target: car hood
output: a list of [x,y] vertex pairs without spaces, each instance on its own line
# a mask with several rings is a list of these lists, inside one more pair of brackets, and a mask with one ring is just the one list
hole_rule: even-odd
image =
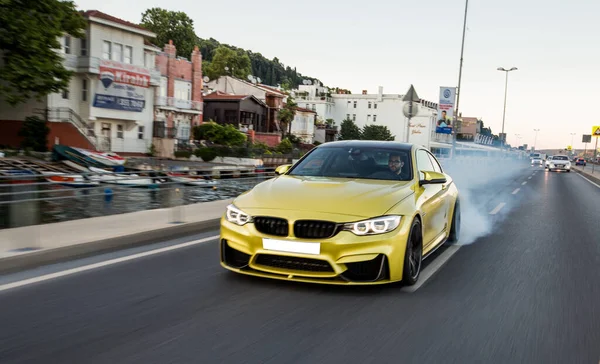
[[253,189],[239,196],[233,202],[238,208],[254,211],[265,209],[303,211],[337,214],[364,218],[382,215],[399,202],[413,193],[412,183],[408,181],[390,181],[338,178],[311,177],[282,175],[256,185]]

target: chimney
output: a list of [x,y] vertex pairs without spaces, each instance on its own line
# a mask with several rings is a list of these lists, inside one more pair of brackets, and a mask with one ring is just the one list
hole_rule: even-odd
[[178,77],[177,72],[176,55],[177,51],[175,46],[172,40],[169,40],[169,43],[164,46],[164,51],[167,55],[167,74],[168,80],[167,93],[167,97],[174,97],[174,85],[175,87],[174,80]]
[[367,95],[367,90],[363,90],[362,93],[362,95]]
[[[198,109],[202,110],[203,98],[202,94],[203,86],[202,61],[202,55],[199,49],[196,45],[191,55],[192,71],[192,101],[198,102],[198,106],[194,106],[194,109],[198,110]],[[202,124],[202,113],[199,116],[198,124]]]

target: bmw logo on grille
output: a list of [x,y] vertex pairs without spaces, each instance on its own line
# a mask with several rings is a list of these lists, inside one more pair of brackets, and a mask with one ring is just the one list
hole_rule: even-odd
[[445,89],[443,93],[444,98],[449,98],[451,95],[451,91],[449,89]]

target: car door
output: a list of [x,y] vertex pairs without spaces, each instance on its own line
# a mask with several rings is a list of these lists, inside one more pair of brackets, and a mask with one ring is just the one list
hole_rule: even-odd
[[[444,213],[443,220],[443,225],[442,230],[449,229],[449,221],[448,219],[451,213],[452,201],[452,194],[448,191],[450,191],[449,186],[453,181],[449,178],[447,183],[441,185],[441,192],[442,204],[441,209]],[[435,172],[444,173],[444,171],[441,165],[435,156],[429,152],[426,151],[430,158]]]
[[[443,218],[444,214],[443,207],[443,190],[441,184],[427,184],[418,187],[417,196],[417,206],[420,207],[423,224],[423,241],[425,251],[443,231],[444,223]],[[424,180],[424,171],[435,171],[433,164],[427,152],[421,148],[416,151],[416,164],[419,180]]]

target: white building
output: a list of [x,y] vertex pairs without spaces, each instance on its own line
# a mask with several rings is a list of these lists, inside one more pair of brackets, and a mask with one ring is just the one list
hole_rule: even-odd
[[316,84],[304,85],[300,85],[298,89],[293,91],[293,96],[295,101],[298,105],[300,107],[315,111],[317,114],[317,120],[320,124],[325,122],[328,119],[334,119],[334,101],[327,87],[323,87],[320,83]]
[[316,112],[312,110],[299,107],[297,106],[294,119],[291,124],[291,134],[296,136],[300,138],[303,143],[312,144],[314,140],[315,136],[315,122]]
[[145,38],[155,38],[155,34],[137,25],[98,11],[88,11],[82,14],[89,22],[83,39],[77,39],[67,35],[61,39],[65,67],[75,73],[70,82],[68,91],[49,95],[40,102],[30,101],[13,108],[0,104],[0,119],[5,120],[20,120],[37,113],[55,123],[50,123],[51,131],[55,141],[61,144],[92,148],[120,153],[148,153],[152,140],[152,134],[154,99],[154,86],[160,86],[160,72],[155,69],[154,54],[161,50],[145,43]]
[[403,109],[408,103],[401,100],[405,95],[383,93],[383,87],[379,87],[378,94],[367,94],[365,90],[360,94],[332,94],[334,102],[333,117],[337,125],[341,125],[342,121],[346,119],[353,120],[359,128],[369,125],[385,125],[395,137],[395,141],[407,142],[430,147],[432,132],[435,128],[437,113],[437,107],[435,103],[423,100],[418,105],[418,115],[412,118],[410,124],[409,136],[407,140],[407,128],[408,118],[404,117]]

